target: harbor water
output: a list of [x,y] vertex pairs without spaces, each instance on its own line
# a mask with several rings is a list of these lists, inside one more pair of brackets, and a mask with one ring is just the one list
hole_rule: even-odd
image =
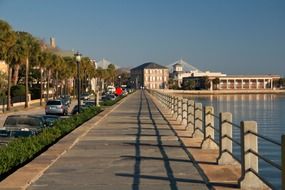
[[[240,121],[250,120],[257,121],[258,127],[258,133],[259,133],[276,141],[281,142],[281,135],[285,133],[285,95],[275,94],[237,94],[235,95],[189,95],[183,97],[190,99],[193,99],[197,102],[201,102],[203,106],[210,105],[214,107],[215,115],[217,115],[221,112],[231,112],[233,116],[233,123],[240,125]],[[274,186],[274,189],[281,189],[281,172],[277,169],[260,159],[259,160],[259,173],[263,178]],[[280,165],[281,163],[281,147],[263,140],[259,138],[258,150],[260,154]],[[233,127],[233,138],[240,141],[240,132],[238,128]],[[234,143],[234,154],[240,159],[240,148]],[[218,127],[218,122],[216,118],[215,127]],[[214,139],[218,138],[217,134]]]

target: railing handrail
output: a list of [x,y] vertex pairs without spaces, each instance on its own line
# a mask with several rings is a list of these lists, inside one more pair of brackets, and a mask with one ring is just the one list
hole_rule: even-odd
[[245,153],[245,154],[250,153],[251,153],[258,157],[269,164],[280,170],[282,170],[282,169],[281,165],[280,165],[265,157],[255,151],[251,149],[250,149],[246,152]]
[[272,143],[273,144],[274,144],[281,147],[282,146],[281,143],[278,142],[270,138],[263,135],[257,133],[249,130],[250,131],[246,131],[246,135],[248,133],[250,133],[260,138],[262,138],[262,139]]

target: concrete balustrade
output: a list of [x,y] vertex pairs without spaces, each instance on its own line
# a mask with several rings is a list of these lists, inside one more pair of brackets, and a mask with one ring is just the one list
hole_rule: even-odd
[[191,133],[195,132],[194,131],[194,126],[195,128],[194,124],[195,118],[194,120],[195,116],[195,104],[194,100],[188,100],[188,104],[187,107],[188,105],[187,122],[187,130]]
[[[271,189],[258,176],[259,167],[258,169],[258,144],[257,127],[257,123],[254,121],[242,121],[239,126],[232,123],[232,114],[228,112],[219,113],[219,117],[215,115],[213,106],[207,106],[203,108],[202,104],[194,101],[180,98],[174,96],[170,96],[168,101],[166,102],[161,99],[160,100],[162,104],[171,104],[168,106],[173,115],[178,121],[182,121],[182,124],[187,126],[186,130],[191,132],[194,138],[202,138],[203,140],[201,147],[204,149],[219,149],[219,155],[217,159],[217,164],[222,165],[234,165],[238,164],[241,165],[241,176],[239,180],[240,188],[243,189]],[[281,161],[282,189],[285,189],[285,135],[283,135],[281,145]],[[241,152],[240,162],[233,157],[233,142],[240,146]],[[219,118],[219,125],[217,128],[219,132],[219,142],[217,146],[215,140],[215,130],[214,121],[215,117]],[[233,126],[240,128],[240,143],[234,140],[232,134],[233,130]],[[165,94],[157,93],[156,96],[166,96]]]
[[174,111],[173,115],[176,119],[178,116],[178,98],[176,97],[174,97]]
[[220,119],[219,123],[220,127],[219,140],[220,140],[219,147],[219,157],[217,160],[218,164],[222,165],[231,164],[237,164],[237,161],[233,158],[232,149],[232,140],[229,138],[232,138],[232,123],[231,125],[232,119],[232,114],[229,112],[222,112],[224,113],[220,113]]
[[187,122],[188,108],[187,103],[188,105],[188,100],[183,98],[182,103],[182,125],[186,127],[187,127]]
[[218,147],[214,140],[215,139],[214,120],[214,115],[213,117],[214,112],[214,108],[211,106],[206,106],[204,109],[204,132],[205,130],[204,136],[204,140],[202,144],[202,149],[217,149]]
[[195,104],[194,111],[194,127],[195,125],[194,130],[193,137],[198,138],[202,138],[204,137],[203,130],[203,111],[202,104],[200,103],[195,103],[194,106]]
[[171,97],[171,114],[173,115],[175,111],[175,99],[172,95]]
[[256,121],[242,121],[241,124],[241,136],[243,144],[242,149],[242,160],[243,164],[241,165],[242,167],[242,175],[240,181],[241,190],[242,189],[270,189],[256,174],[259,170],[258,163],[259,165],[258,158],[258,157],[249,151],[259,152],[258,151],[258,137],[255,135],[249,132],[250,131],[257,133],[257,125]]
[[178,108],[177,121],[182,122],[182,102],[183,100],[180,96],[178,99],[178,103],[177,104]]

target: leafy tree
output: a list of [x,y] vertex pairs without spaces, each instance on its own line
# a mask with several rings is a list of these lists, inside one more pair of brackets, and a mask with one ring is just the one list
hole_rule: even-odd
[[196,82],[193,80],[184,80],[182,84],[183,91],[184,90],[194,90],[196,87]]
[[213,82],[214,89],[217,89],[219,84],[220,84],[220,81],[218,77],[214,78],[216,79],[213,79],[212,83]]
[[285,78],[280,78],[279,80],[279,84],[280,88],[284,88],[285,86]]
[[202,88],[207,89],[209,89],[211,85],[210,82],[209,78],[207,77],[203,78],[202,82],[203,80]]
[[175,89],[175,90],[179,89],[178,82],[177,80],[173,80],[173,78],[170,78],[168,82],[168,85],[170,89]]

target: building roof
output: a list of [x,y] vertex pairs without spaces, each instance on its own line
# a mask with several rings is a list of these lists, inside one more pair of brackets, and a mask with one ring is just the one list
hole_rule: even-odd
[[179,63],[177,63],[172,66],[181,66],[182,68],[183,65]]
[[136,70],[151,69],[168,69],[167,67],[159,65],[159,64],[152,62],[149,62],[145,63],[130,70]]
[[264,74],[266,75],[233,75],[221,76],[218,78],[280,78],[280,76],[278,75],[274,75],[266,74],[268,75]]

